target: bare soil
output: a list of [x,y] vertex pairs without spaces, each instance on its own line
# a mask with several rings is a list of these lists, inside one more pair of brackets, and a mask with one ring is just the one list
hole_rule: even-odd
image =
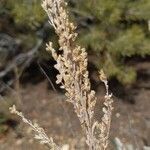
[[[63,93],[54,91],[48,88],[48,84],[46,80],[36,84],[26,84],[25,86],[20,88],[20,94],[21,102],[17,101],[18,97],[17,93],[13,94],[9,96],[11,100],[18,104],[19,109],[24,113],[26,117],[34,121],[38,122],[38,124],[44,128],[46,132],[49,136],[53,137],[55,142],[60,145],[69,145],[69,149],[76,149],[82,150],[86,149],[85,141],[78,119],[75,114],[72,105],[65,101],[65,97]],[[114,144],[114,140],[117,136],[124,144],[132,144],[135,149],[142,150],[144,146],[150,146],[150,100],[149,79],[145,81],[139,77],[138,82],[135,86],[126,90],[126,96],[122,98],[118,98],[114,95],[114,110],[113,114],[111,132],[109,149],[115,150]],[[16,125],[12,128],[11,126],[6,134],[0,134],[0,150],[42,150],[45,148],[33,139],[33,135],[31,129],[23,123],[16,116],[10,116],[16,121]],[[100,120],[101,116],[101,111],[104,93],[104,90],[101,85],[97,90],[98,101],[96,106],[95,115],[96,119]],[[115,92],[120,92],[118,88]]]

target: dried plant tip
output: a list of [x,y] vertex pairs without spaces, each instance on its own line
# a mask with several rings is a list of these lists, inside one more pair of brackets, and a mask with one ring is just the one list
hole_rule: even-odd
[[16,114],[16,106],[14,104],[13,106],[9,108],[10,112],[10,113],[15,114]]
[[102,82],[106,82],[107,80],[107,78],[102,68],[99,72],[99,77]]

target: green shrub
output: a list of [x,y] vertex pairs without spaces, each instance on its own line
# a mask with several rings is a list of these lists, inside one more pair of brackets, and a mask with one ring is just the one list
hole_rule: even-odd
[[39,0],[15,0],[11,1],[13,0],[8,0],[6,4],[10,11],[11,11],[11,15],[12,15],[16,24],[20,26],[26,26],[30,28],[34,29],[38,27],[43,23],[45,16],[44,12],[41,7],[40,4],[41,1]]
[[[84,47],[88,50],[89,55],[95,56],[93,62],[99,70],[103,66],[104,70],[109,77],[116,77],[121,83],[125,84],[132,84],[136,79],[136,72],[133,67],[126,64],[126,58],[131,58],[136,56],[140,57],[144,57],[150,54],[150,39],[148,27],[148,22],[150,19],[150,0],[122,0],[83,0],[68,0],[70,3],[70,10],[72,13],[72,17],[78,25],[79,38],[78,42]],[[37,38],[35,32],[44,22],[46,17],[40,5],[41,4],[41,0],[2,0],[4,7],[0,6],[1,10],[0,13],[6,11],[13,18],[16,28],[19,26],[21,28],[28,28],[27,33],[14,33],[21,37],[28,37],[25,39],[31,39],[35,42]],[[23,39],[23,44],[26,50],[34,44]],[[48,35],[53,36],[53,31]],[[55,37],[53,39],[57,41]]]
[[150,41],[148,27],[148,21],[150,18],[150,10],[149,12],[150,4],[150,0],[136,0],[138,1],[130,0],[126,0],[122,1],[118,0],[79,0],[74,3],[73,12],[75,12],[77,17],[78,23],[81,24],[81,28],[79,28],[79,33],[80,37],[79,41],[91,54],[95,56],[96,60],[95,61],[95,65],[99,68],[103,67],[106,73],[111,77],[116,77],[121,83],[126,84],[130,84],[134,82],[136,78],[136,72],[132,67],[125,64],[125,58],[131,58],[137,56],[143,57],[150,54]]

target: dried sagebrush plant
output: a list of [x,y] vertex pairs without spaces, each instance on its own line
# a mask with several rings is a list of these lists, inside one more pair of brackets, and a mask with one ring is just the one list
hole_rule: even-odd
[[91,90],[91,85],[89,79],[89,74],[87,68],[87,54],[84,48],[82,48],[76,44],[77,33],[74,32],[76,28],[73,23],[69,21],[68,13],[66,10],[67,3],[63,0],[43,0],[42,6],[48,15],[49,19],[49,23],[54,27],[55,31],[59,38],[60,50],[59,48],[60,53],[58,54],[52,46],[52,43],[47,44],[47,50],[51,52],[53,57],[57,63],[55,67],[59,72],[56,83],[61,84],[61,88],[66,90],[66,94],[68,101],[72,103],[75,111],[79,119],[83,129],[86,136],[86,142],[90,150],[102,150],[106,149],[108,145],[108,141],[110,126],[112,110],[113,109],[112,104],[112,98],[111,100],[112,95],[108,93],[108,88],[107,79],[103,71],[100,72],[100,79],[104,82],[106,89],[105,101],[104,103],[105,107],[103,109],[104,115],[100,123],[94,120],[94,109],[97,99],[95,95],[95,91]]

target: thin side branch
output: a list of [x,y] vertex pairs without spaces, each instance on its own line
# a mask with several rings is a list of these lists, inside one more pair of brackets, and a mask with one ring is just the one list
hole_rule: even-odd
[[25,118],[23,114],[21,114],[23,113],[16,110],[16,106],[14,104],[13,106],[9,108],[11,113],[14,114],[18,115],[22,120],[22,121],[30,126],[35,133],[35,134],[34,138],[40,141],[41,144],[45,144],[50,150],[60,150],[60,149],[54,142],[52,137],[49,138],[45,132],[43,128],[42,128],[36,123],[31,123],[33,122]]

